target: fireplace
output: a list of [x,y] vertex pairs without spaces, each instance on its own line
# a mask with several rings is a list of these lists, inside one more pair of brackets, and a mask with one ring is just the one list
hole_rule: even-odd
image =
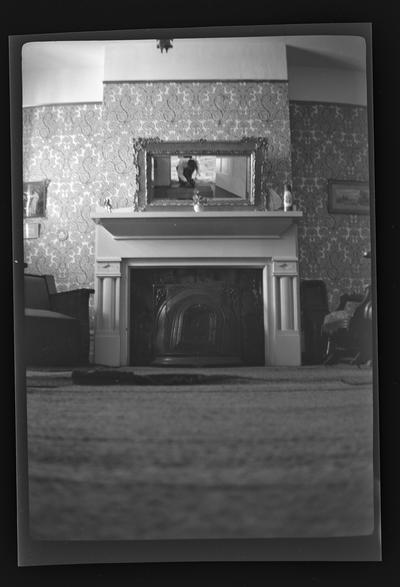
[[297,224],[302,212],[232,211],[209,211],[199,214],[188,211],[151,211],[135,212],[130,209],[118,209],[108,213],[101,209],[92,215],[96,223],[95,305],[96,309],[95,340],[95,363],[112,366],[125,365],[272,365],[301,365],[299,310]]
[[139,268],[130,270],[131,321],[130,326],[130,364],[135,365],[260,365],[264,364],[264,335],[262,283],[262,273],[261,269],[210,267],[171,267],[167,268]]

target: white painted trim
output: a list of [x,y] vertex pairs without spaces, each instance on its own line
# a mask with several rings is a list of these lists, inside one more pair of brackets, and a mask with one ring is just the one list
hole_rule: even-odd
[[264,265],[262,273],[263,301],[264,338],[264,363],[266,366],[271,364],[272,360],[271,354],[271,350],[273,347],[272,341],[271,322],[272,310],[270,285],[271,271],[270,269],[272,261],[270,261]]
[[[175,235],[168,236],[164,235],[145,236],[139,235],[140,236],[132,235],[123,235],[121,236],[113,236],[114,240],[124,240],[122,241],[131,240],[176,240],[177,236]],[[264,236],[260,235],[235,235],[235,240],[240,240],[265,239],[279,239],[282,237],[279,235],[268,235]],[[193,238],[196,238],[196,240],[209,240],[211,236],[207,235],[197,235],[194,237],[192,235],[179,235],[179,240],[193,240]],[[226,235],[213,235],[212,238],[216,240],[226,240]]]
[[[277,330],[279,303],[276,298],[276,277],[273,270],[276,264],[283,261],[291,263],[290,270],[282,274],[291,275],[293,280],[293,304],[297,306],[294,313],[294,327],[298,321],[299,307],[297,246],[296,242],[297,228],[294,224],[278,239],[272,239],[270,235],[251,238],[251,234],[239,241],[236,235],[227,235],[221,239],[211,235],[206,238],[198,238],[205,235],[194,235],[189,239],[184,240],[178,236],[172,239],[158,239],[156,233],[150,238],[135,239],[124,242],[122,238],[117,241],[105,227],[100,224],[96,227],[96,280],[106,276],[113,276],[116,280],[115,303],[120,302],[119,325],[118,329],[117,312],[115,316],[116,326],[113,335],[106,333],[96,326],[95,347],[95,362],[105,364],[108,360],[110,365],[128,365],[130,361],[130,330],[131,314],[134,310],[130,298],[130,268],[204,267],[257,268],[262,269],[265,365],[301,365],[300,330],[292,329],[289,336]],[[99,283],[96,282],[98,301],[100,292]],[[116,286],[120,278],[119,293]],[[108,343],[111,352],[107,355]]]
[[232,267],[246,267],[263,268],[266,264],[271,262],[271,257],[233,257],[231,258],[223,256],[212,259],[208,257],[188,258],[154,258],[134,258],[124,259],[123,262],[127,267],[165,267],[186,266],[190,267],[195,266],[210,266],[223,267],[227,266]]
[[129,218],[136,220],[155,218],[159,218],[165,220],[170,220],[174,218],[216,218],[220,219],[239,218],[302,218],[303,212],[298,210],[285,212],[281,210],[279,211],[266,211],[253,209],[249,211],[245,210],[218,210],[216,211],[208,210],[202,213],[196,213],[192,210],[182,211],[170,211],[172,210],[158,211],[147,210],[134,213],[133,208],[119,208],[113,209],[111,214],[106,212],[103,207],[97,207],[96,212],[90,214],[90,216],[97,224],[103,219],[112,219]]

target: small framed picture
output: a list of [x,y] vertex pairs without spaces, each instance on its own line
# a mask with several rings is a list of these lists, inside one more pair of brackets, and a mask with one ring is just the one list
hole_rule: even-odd
[[50,180],[46,179],[41,181],[25,182],[23,184],[23,211],[24,218],[44,217],[46,212],[47,191]]
[[328,212],[332,214],[369,214],[370,206],[370,199],[369,182],[338,180],[328,180]]
[[34,223],[30,222],[25,222],[24,225],[24,238],[27,239],[31,239],[38,238],[39,236],[39,232],[40,228],[39,227],[39,223],[35,222]]

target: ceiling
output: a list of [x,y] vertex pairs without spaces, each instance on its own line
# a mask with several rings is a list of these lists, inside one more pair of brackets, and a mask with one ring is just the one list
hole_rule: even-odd
[[[366,53],[364,40],[360,37],[336,35],[337,36],[297,36],[273,37],[287,44],[288,67],[307,67],[365,71],[366,65]],[[23,70],[31,69],[50,70],[65,68],[92,68],[99,69],[104,66],[104,55],[105,47],[111,43],[126,42],[121,41],[47,41],[24,44],[22,53],[23,59]],[[237,38],[238,45],[242,43],[251,42],[251,38]],[[222,43],[224,39],[214,39],[208,38],[203,41],[207,43],[218,41]],[[147,39],[148,44],[155,44],[155,40]],[[175,39],[174,44],[179,43],[179,39]],[[133,40],[127,42],[137,42]]]
[[288,63],[289,67],[313,67],[365,71],[366,67],[366,50],[365,41],[361,37],[349,36],[294,36],[290,37],[284,37],[287,47]]

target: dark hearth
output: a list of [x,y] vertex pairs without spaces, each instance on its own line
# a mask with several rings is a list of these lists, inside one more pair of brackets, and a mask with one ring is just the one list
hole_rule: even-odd
[[252,269],[206,268],[171,268],[167,269],[132,269],[131,348],[131,365],[183,365],[187,366],[214,365],[262,365],[264,360],[264,335],[262,301],[261,271]]
[[179,284],[154,285],[154,299],[164,298],[157,311],[155,322],[155,332],[154,349],[156,357],[152,363],[157,365],[198,363],[200,356],[202,362],[210,360],[214,363],[238,365],[242,363],[240,355],[240,334],[238,308],[234,308],[235,299],[238,295],[238,291],[223,282],[213,284],[201,283],[199,285]]

